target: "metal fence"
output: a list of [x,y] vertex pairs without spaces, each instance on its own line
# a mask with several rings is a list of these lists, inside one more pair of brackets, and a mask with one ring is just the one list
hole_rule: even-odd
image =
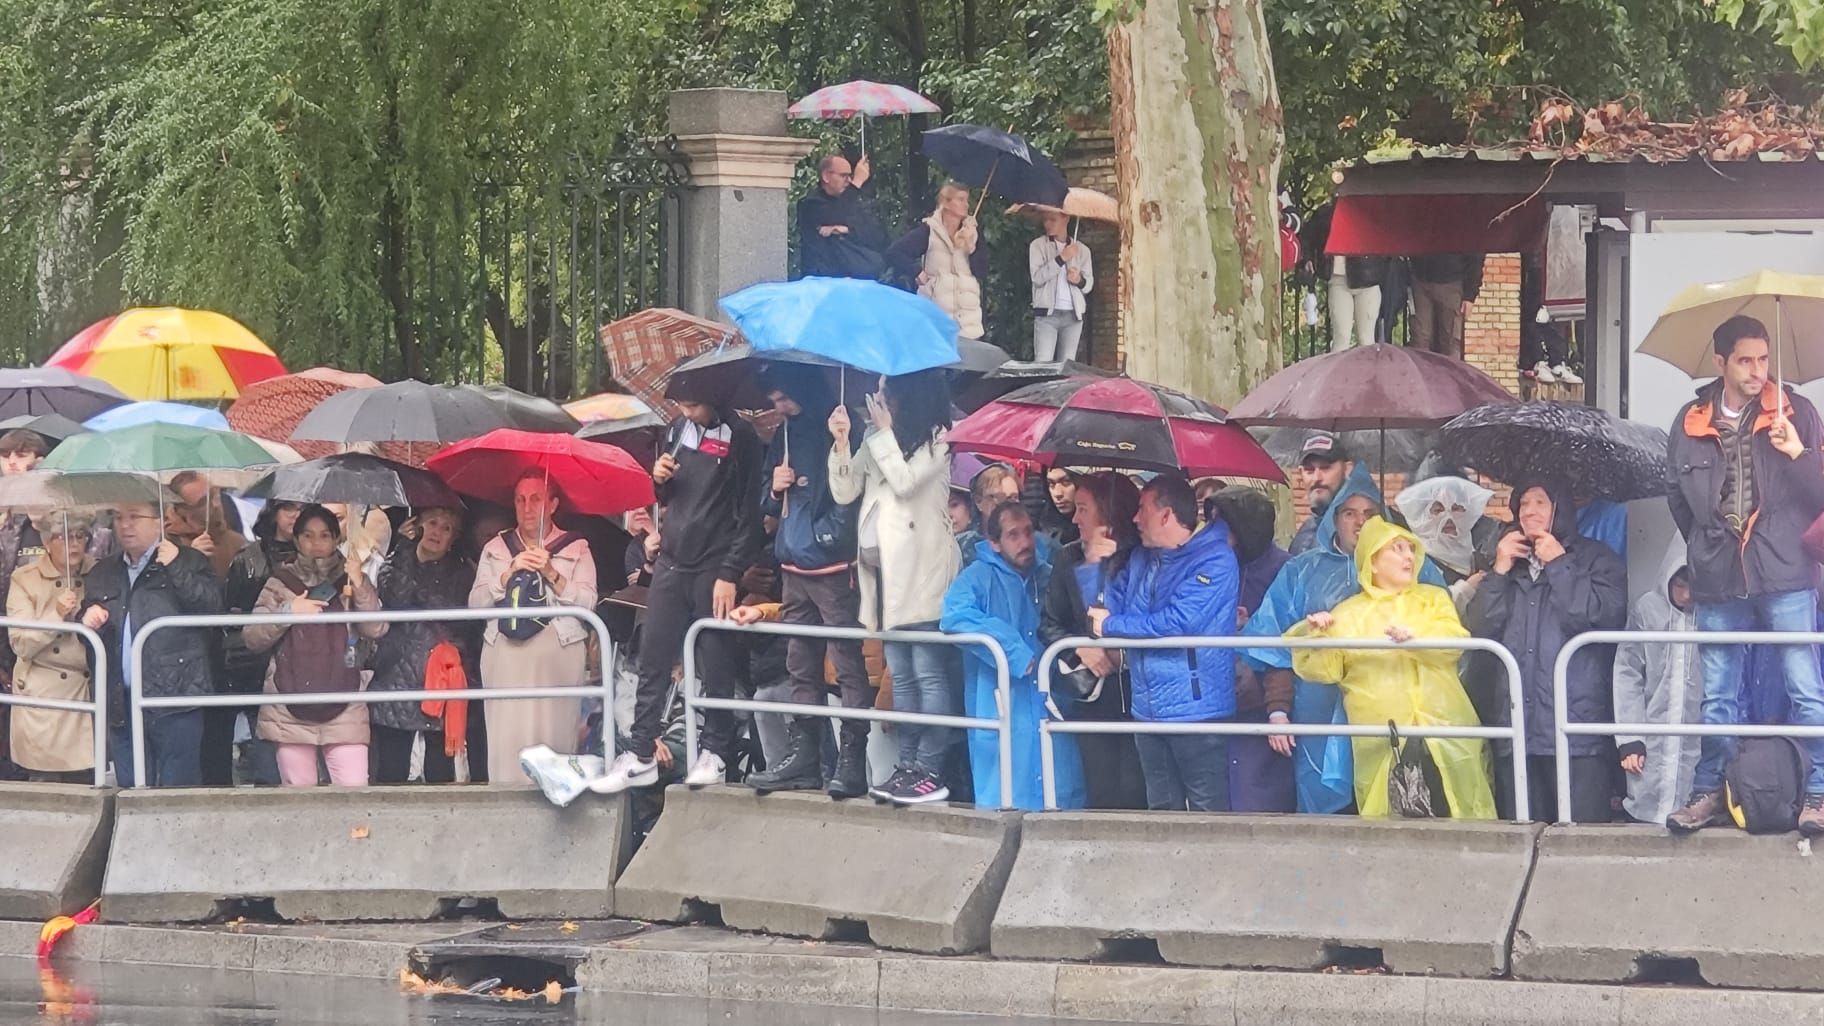
[[1509,680],[1510,726],[1456,726],[1398,725],[1404,737],[1511,740],[1515,796],[1515,822],[1529,822],[1531,817],[1524,746],[1524,711],[1519,667],[1511,652],[1499,643],[1485,639],[1415,639],[1404,643],[1383,639],[1176,636],[1163,638],[1064,638],[1050,645],[1039,658],[1038,685],[1048,716],[1040,722],[1042,775],[1046,809],[1058,809],[1053,734],[1212,735],[1241,736],[1337,736],[1387,738],[1388,725],[1206,722],[1078,721],[1061,718],[1051,698],[1052,669],[1061,653],[1078,648],[1125,649],[1183,649],[1187,648],[1380,650],[1488,652],[1500,658]]
[[600,644],[603,680],[595,686],[474,687],[458,690],[353,691],[298,694],[225,694],[149,697],[142,693],[144,653],[149,637],[167,629],[243,627],[256,624],[305,625],[383,623],[469,622],[501,619],[498,608],[465,608],[331,612],[307,615],[270,613],[164,616],[136,629],[130,654],[129,709],[135,787],[147,787],[144,711],[159,708],[180,709],[285,705],[367,704],[437,700],[469,701],[600,698],[603,704],[605,758],[612,758],[614,741],[613,686],[616,649],[605,624],[593,610],[571,606],[554,606],[541,610],[539,616],[580,618],[594,631]]
[[[983,634],[896,630],[872,631],[866,629],[765,622],[743,625],[715,619],[698,619],[687,631],[684,643],[683,668],[686,733],[686,765],[694,764],[698,746],[695,710],[699,708],[799,716],[808,716],[996,731],[999,750],[999,785],[1002,808],[1013,808],[1011,719],[1008,692],[1010,676],[1005,652],[994,638]],[[988,651],[996,666],[996,719],[942,715],[746,699],[701,697],[697,693],[696,644],[705,629],[830,640],[871,640],[957,646],[980,646]]]
[[1568,674],[1571,657],[1589,645],[1634,643],[1647,644],[1794,645],[1816,646],[1824,643],[1824,632],[1769,632],[1639,631],[1610,630],[1586,632],[1569,639],[1560,652],[1553,672],[1556,789],[1559,824],[1571,824],[1570,736],[1609,736],[1620,735],[1702,737],[1781,737],[1797,739],[1824,740],[1824,726],[1743,724],[1570,722],[1567,714]]
[[94,755],[94,787],[104,786],[106,778],[107,698],[108,664],[105,646],[97,633],[84,625],[72,622],[44,622],[0,616],[0,630],[36,630],[72,634],[82,639],[91,649],[93,661],[91,700],[87,701],[41,698],[9,692],[0,692],[0,705],[90,714],[92,720]]

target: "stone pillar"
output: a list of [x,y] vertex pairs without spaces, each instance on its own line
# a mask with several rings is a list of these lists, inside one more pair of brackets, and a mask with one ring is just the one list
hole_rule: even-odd
[[797,163],[813,149],[813,141],[789,136],[786,125],[786,98],[783,92],[727,88],[676,90],[669,95],[669,128],[678,152],[688,163],[689,179],[683,190],[679,302],[685,311],[720,320],[717,299],[750,284],[786,278],[789,226],[788,191]]

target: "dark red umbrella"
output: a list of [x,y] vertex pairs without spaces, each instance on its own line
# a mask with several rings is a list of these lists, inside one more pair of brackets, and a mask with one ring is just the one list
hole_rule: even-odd
[[499,429],[453,445],[429,459],[426,465],[459,492],[508,506],[512,505],[514,485],[526,469],[541,469],[563,494],[568,512],[609,517],[654,503],[653,480],[631,455],[612,445],[581,440],[571,435]]
[[1300,426],[1332,431],[1435,427],[1475,407],[1518,401],[1495,380],[1462,360],[1414,348],[1375,344],[1301,360],[1275,374],[1253,390],[1227,414],[1228,422],[1249,426]]
[[957,423],[947,435],[951,449],[1004,458],[1032,460],[1049,465],[1085,467],[1117,467],[1161,471],[1180,470],[1192,477],[1222,476],[1284,481],[1283,473],[1260,445],[1242,428],[1225,422],[1221,409],[1178,392],[1125,377],[1076,376],[1024,387],[986,405]]

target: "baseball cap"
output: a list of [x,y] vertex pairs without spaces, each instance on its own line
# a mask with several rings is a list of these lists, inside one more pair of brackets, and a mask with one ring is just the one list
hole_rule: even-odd
[[1348,454],[1339,436],[1332,433],[1319,431],[1311,434],[1303,443],[1300,450],[1300,462],[1315,459],[1327,462],[1333,462],[1348,459]]

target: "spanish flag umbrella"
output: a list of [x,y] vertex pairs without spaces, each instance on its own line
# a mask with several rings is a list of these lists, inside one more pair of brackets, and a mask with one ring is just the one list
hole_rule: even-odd
[[233,400],[254,383],[287,373],[274,352],[248,329],[230,317],[210,311],[165,307],[131,309],[93,324],[73,337],[48,360],[46,364],[103,379],[135,399],[178,400]]

